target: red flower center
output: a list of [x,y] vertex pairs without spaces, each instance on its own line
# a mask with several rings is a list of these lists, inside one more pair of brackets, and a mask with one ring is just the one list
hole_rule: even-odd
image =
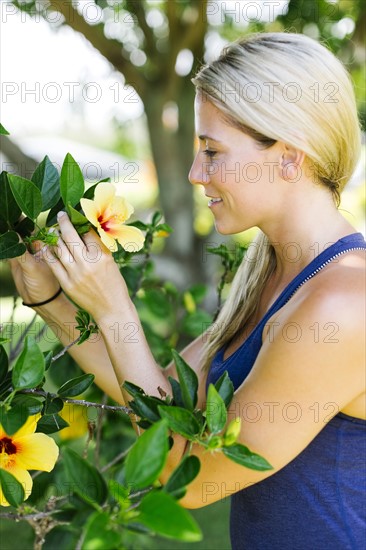
[[98,218],[98,222],[99,222],[102,229],[106,232],[107,232],[111,229],[110,228],[108,225],[108,224],[110,221],[110,219],[108,217],[105,221],[102,214]]
[[10,438],[6,437],[5,437],[1,439],[0,440],[0,453],[4,452],[9,455],[17,453],[17,449],[13,442]]

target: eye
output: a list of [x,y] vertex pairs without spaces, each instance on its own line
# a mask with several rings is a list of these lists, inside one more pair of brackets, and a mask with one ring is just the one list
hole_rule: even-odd
[[207,149],[202,152],[208,157],[212,159],[216,155],[216,151],[211,150]]

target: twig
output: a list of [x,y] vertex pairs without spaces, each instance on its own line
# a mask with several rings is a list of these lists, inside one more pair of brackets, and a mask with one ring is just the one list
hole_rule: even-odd
[[22,515],[22,514],[11,513],[3,512],[5,513],[0,513],[0,518],[9,519],[16,520],[14,521],[25,520],[38,520],[42,518],[48,517],[54,514],[62,512],[64,510],[57,509],[46,512],[38,512],[31,514],[26,514]]
[[34,389],[26,389],[16,392],[19,394],[30,394],[42,397],[46,397],[48,396],[52,399],[57,397],[62,399],[66,403],[72,404],[89,407],[93,407],[111,411],[116,412],[123,412],[129,415],[133,413],[132,409],[124,406],[116,406],[106,405],[102,403],[97,403],[83,400],[79,400],[67,398],[62,397],[57,394],[46,392],[42,390]]
[[62,349],[59,353],[52,357],[51,362],[53,362],[60,358],[61,357],[74,345],[78,343],[82,336],[81,333],[78,337]]
[[127,455],[131,448],[131,445],[129,448],[125,450],[120,453],[106,465],[103,467],[102,467],[100,471],[103,473],[116,464]]

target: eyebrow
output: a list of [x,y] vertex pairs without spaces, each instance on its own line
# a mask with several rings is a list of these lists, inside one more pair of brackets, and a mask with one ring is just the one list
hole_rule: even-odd
[[200,141],[209,140],[217,142],[215,143],[220,143],[220,141],[210,136],[206,135],[199,135],[198,137]]

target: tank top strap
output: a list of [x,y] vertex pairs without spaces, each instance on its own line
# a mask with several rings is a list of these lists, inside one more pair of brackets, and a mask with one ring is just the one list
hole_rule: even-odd
[[324,250],[309,263],[288,285],[272,305],[259,323],[261,325],[278,310],[286,304],[299,288],[314,276],[329,263],[339,256],[347,252],[354,250],[361,250],[366,249],[366,241],[361,233],[353,233],[342,238],[332,244]]
[[300,287],[314,276],[329,263],[337,257],[349,251],[366,249],[366,243],[361,233],[354,233],[338,240],[323,251],[310,262],[285,288],[247,338],[228,358],[224,359],[225,345],[216,354],[211,364],[207,379],[206,385],[207,389],[210,383],[215,383],[226,369],[234,385],[235,389],[239,387],[249,373],[257,357],[262,345],[262,337],[263,329],[269,318],[287,303],[290,299]]

